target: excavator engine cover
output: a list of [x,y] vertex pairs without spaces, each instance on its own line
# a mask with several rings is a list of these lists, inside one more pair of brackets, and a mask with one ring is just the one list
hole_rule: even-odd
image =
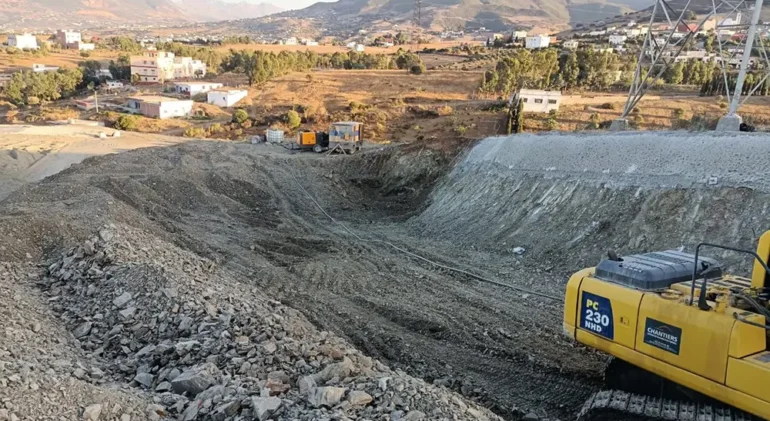
[[[669,250],[635,255],[625,256],[618,260],[602,260],[596,268],[595,278],[643,291],[653,291],[665,289],[676,283],[686,281],[692,278],[695,256],[674,250]],[[721,276],[721,265],[715,260],[710,258],[698,256],[698,276],[706,269],[712,268],[714,276]]]

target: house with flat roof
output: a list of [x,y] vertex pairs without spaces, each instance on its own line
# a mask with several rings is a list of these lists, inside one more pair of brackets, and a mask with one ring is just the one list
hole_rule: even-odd
[[527,49],[532,49],[545,48],[549,46],[551,40],[551,36],[541,35],[537,35],[533,36],[526,36],[525,47]]
[[148,117],[162,119],[178,117],[186,117],[192,115],[194,102],[191,100],[181,100],[173,98],[158,96],[138,96],[129,98],[127,106],[128,109]]
[[198,94],[206,93],[212,90],[221,88],[224,86],[222,83],[206,82],[194,82],[178,82],[174,84],[174,89],[176,93],[183,94],[192,97]]
[[510,102],[514,104],[520,101],[523,105],[523,112],[549,113],[552,110],[558,110],[561,102],[561,93],[558,91],[552,91],[528,89],[521,89],[513,95]]
[[207,103],[223,107],[229,107],[233,106],[248,96],[248,90],[232,89],[216,89],[208,92],[207,97]]
[[34,35],[28,34],[12,34],[8,35],[7,42],[8,47],[14,47],[20,49],[39,49],[37,39]]

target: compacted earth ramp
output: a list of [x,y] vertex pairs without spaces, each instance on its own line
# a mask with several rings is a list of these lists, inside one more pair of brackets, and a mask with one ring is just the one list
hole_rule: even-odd
[[[561,334],[562,291],[570,273],[596,264],[609,249],[622,254],[716,241],[750,248],[768,226],[767,168],[760,161],[770,150],[770,139],[758,134],[735,137],[681,133],[639,134],[518,136],[483,140],[472,148],[390,147],[346,158],[289,153],[267,146],[206,142],[139,150],[87,160],[41,182],[19,188],[0,204],[0,299],[5,317],[0,318],[0,396],[8,414],[45,419],[101,414],[99,419],[367,419],[573,419],[591,394],[601,388],[606,357],[574,344]],[[711,255],[738,264],[732,255]]]

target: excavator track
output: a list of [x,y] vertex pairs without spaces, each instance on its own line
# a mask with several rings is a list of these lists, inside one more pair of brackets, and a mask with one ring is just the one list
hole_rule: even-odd
[[760,421],[760,419],[749,414],[729,407],[718,407],[707,404],[683,402],[657,398],[627,392],[620,390],[602,390],[591,395],[577,416],[579,421],[647,421],[660,420],[683,421]]

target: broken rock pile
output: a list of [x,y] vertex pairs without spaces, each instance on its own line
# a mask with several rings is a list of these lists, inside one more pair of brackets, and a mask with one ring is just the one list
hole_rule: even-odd
[[281,419],[304,420],[359,419],[384,420],[483,420],[500,418],[444,388],[431,385],[365,356],[336,335],[315,329],[299,312],[263,295],[255,279],[240,279],[217,264],[135,228],[110,225],[100,230],[98,234],[49,263],[41,284],[54,311],[65,324],[93,365],[76,369],[75,377],[94,384],[126,384],[151,401],[143,414],[150,419],[172,418],[180,420]]

